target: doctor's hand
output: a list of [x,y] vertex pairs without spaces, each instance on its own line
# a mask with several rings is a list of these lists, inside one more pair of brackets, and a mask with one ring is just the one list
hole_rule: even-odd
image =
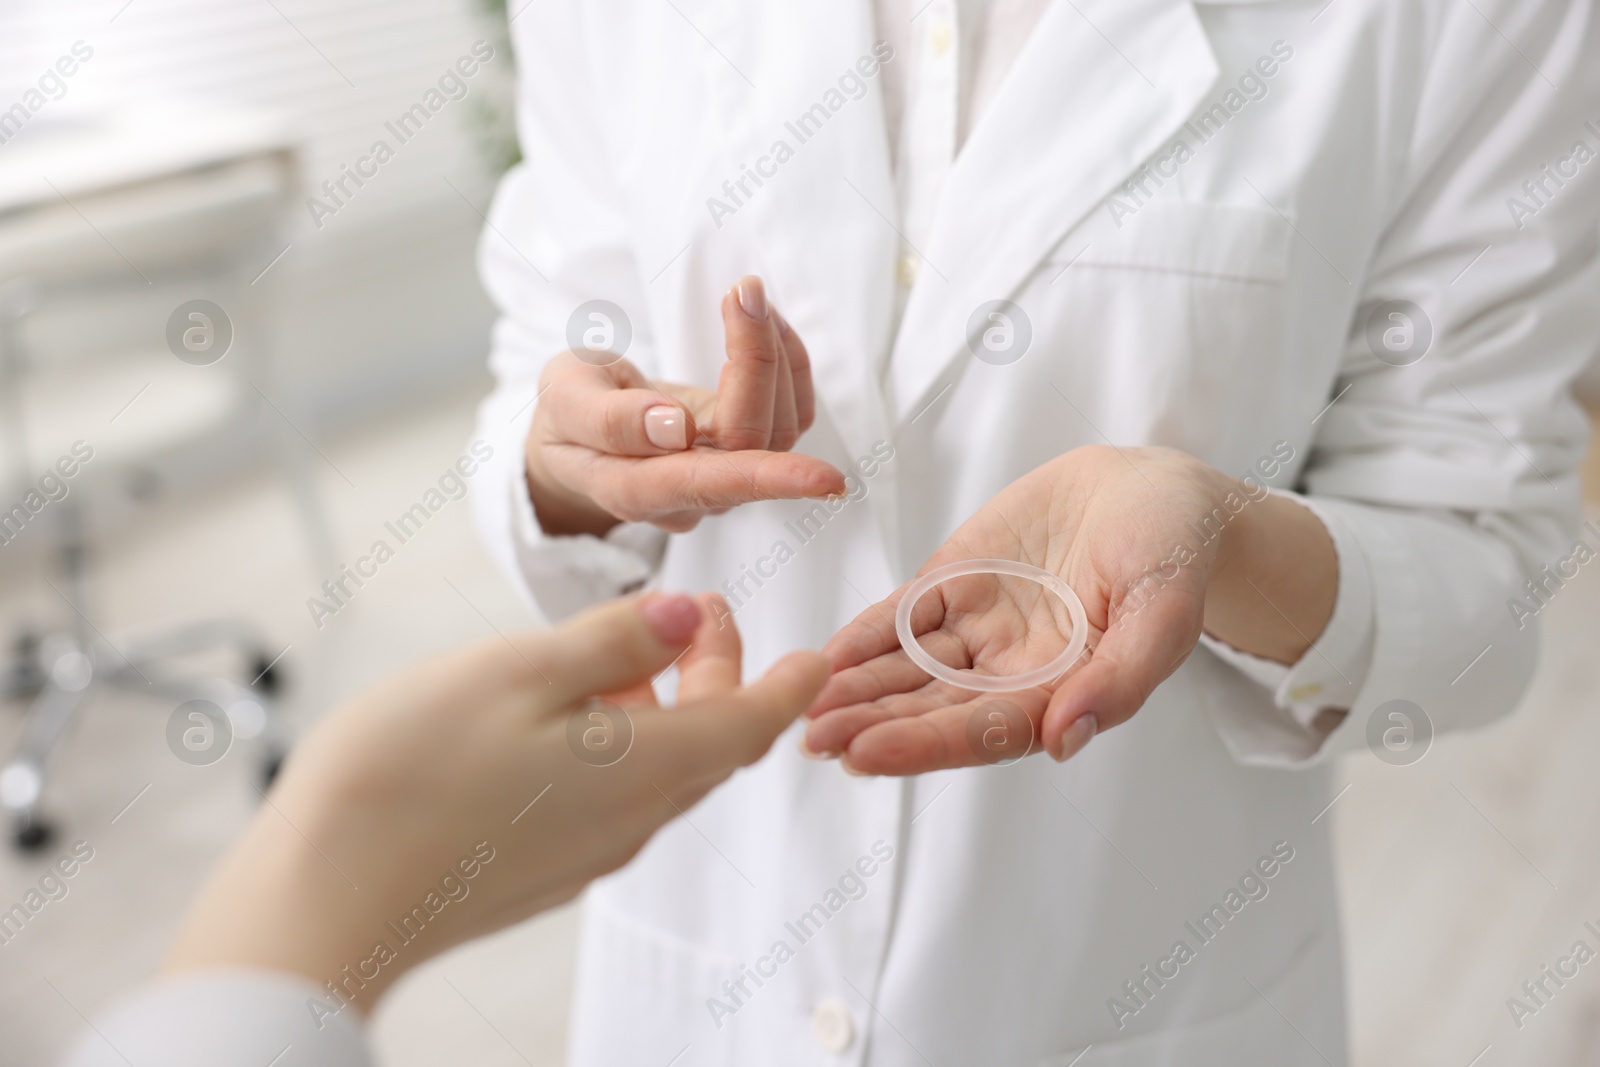
[[747,276],[721,300],[727,358],[716,392],[691,386],[647,381],[637,368],[621,358],[599,366],[593,354],[562,353],[547,364],[541,379],[541,395],[526,442],[529,493],[542,528],[553,534],[591,533],[600,535],[622,521],[646,521],[672,532],[691,530],[703,516],[757,500],[825,497],[846,491],[842,472],[816,457],[787,452],[813,423],[815,407],[808,354],[799,336],[768,302],[761,279]]
[[[1034,742],[1060,761],[1074,755],[1098,733],[1127,721],[1188,655],[1204,630],[1240,649],[1284,663],[1296,662],[1327,623],[1337,591],[1337,558],[1327,530],[1308,508],[1225,475],[1190,456],[1170,449],[1085,447],[1060,456],[1006,487],[955,532],[918,573],[970,558],[1000,558],[1032,564],[1062,577],[1079,596],[1087,614],[1090,650],[1061,678],[1027,690],[980,694],[931,678],[902,651],[893,620],[905,586],[838,632],[825,649],[836,672],[813,705],[802,749],[820,758],[841,756],[847,769],[860,773],[902,775],[995,761],[983,748],[984,726],[997,712],[1016,723],[1025,715]],[[1064,650],[1072,626],[1056,593],[1027,580],[975,574],[947,581],[925,592],[912,613],[912,628],[924,650],[946,666],[1012,676],[1042,666]]]
[[[488,641],[417,666],[358,697],[322,722],[297,748],[257,815],[208,882],[181,928],[166,969],[249,967],[291,972],[320,984],[333,980],[364,1010],[404,971],[431,956],[571,898],[590,880],[623,865],[661,827],[742,766],[755,762],[813,698],[826,678],[826,663],[818,652],[794,652],[749,686],[740,687],[740,641],[735,627],[718,625],[727,608],[714,594],[699,601],[677,593],[609,603],[549,631]],[[649,681],[676,662],[680,675],[678,707],[658,709]],[[590,743],[596,730],[613,746],[598,750]],[[602,693],[609,705],[588,703]]]

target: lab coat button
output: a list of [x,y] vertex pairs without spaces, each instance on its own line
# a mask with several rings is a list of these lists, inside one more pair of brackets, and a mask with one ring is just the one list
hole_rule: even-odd
[[908,287],[914,284],[920,263],[920,257],[913,253],[908,253],[900,257],[897,267],[897,271],[900,282]]
[[816,1003],[812,1015],[812,1033],[822,1050],[833,1055],[844,1052],[852,1043],[854,1035],[853,1019],[849,1007],[837,998],[826,998]]
[[951,26],[948,22],[940,21],[933,26],[930,33],[930,45],[935,56],[942,56],[949,50],[953,37],[953,31]]
[[1307,701],[1321,694],[1323,687],[1321,683],[1313,682],[1299,685],[1292,687],[1289,692],[1290,701],[1298,703]]

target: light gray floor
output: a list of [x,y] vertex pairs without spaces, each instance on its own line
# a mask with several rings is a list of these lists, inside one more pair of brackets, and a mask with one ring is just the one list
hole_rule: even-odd
[[[1600,958],[1588,964],[1517,1030],[1505,1001],[1580,939],[1600,950],[1582,923],[1600,918],[1600,592],[1599,564],[1584,570],[1546,613],[1546,655],[1533,693],[1517,716],[1478,736],[1445,739],[1414,767],[1391,768],[1364,754],[1348,761],[1338,782],[1350,784],[1330,810],[1340,851],[1355,1061],[1360,1067],[1533,1065],[1552,1067],[1600,1062]],[[52,806],[67,831],[49,857],[82,838],[96,850],[63,899],[49,904],[15,941],[0,948],[0,1065],[48,1065],[95,1010],[150,971],[187,899],[210,864],[255,808],[253,751],[241,744],[216,766],[194,769],[172,758],[162,739],[167,708],[134,699],[99,700],[86,714],[57,764]],[[157,513],[107,548],[100,570],[95,622],[111,633],[208,612],[255,617],[283,644],[297,683],[290,712],[303,722],[362,685],[418,655],[530,622],[474,540],[466,501],[450,504],[319,633],[303,604],[318,585],[282,487],[264,476]],[[376,1039],[388,1067],[543,1065],[560,1063],[575,936],[575,909],[567,908],[445,956],[409,975],[375,1017]],[[323,449],[340,473],[324,468],[323,482],[347,556],[381,534],[381,522],[408,507],[460,452],[471,427],[471,397],[460,396]],[[18,619],[52,617],[65,609],[48,585],[14,575],[0,590],[0,636]],[[0,907],[7,907],[36,882],[41,867],[0,851]],[[7,743],[19,719],[14,709],[0,709],[0,744]]]

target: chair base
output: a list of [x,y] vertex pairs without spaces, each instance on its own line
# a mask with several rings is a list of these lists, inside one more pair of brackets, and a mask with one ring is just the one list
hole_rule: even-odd
[[[118,649],[103,637],[68,631],[19,635],[11,662],[0,668],[0,695],[33,697],[22,733],[0,772],[0,809],[10,821],[12,845],[23,851],[39,851],[54,839],[54,827],[41,810],[49,761],[88,697],[100,689],[142,695],[168,703],[180,721],[168,728],[168,742],[177,758],[198,766],[221,759],[234,739],[260,739],[260,788],[265,789],[281,764],[286,752],[273,698],[283,687],[283,670],[256,628],[242,620],[216,619],[172,628]],[[249,681],[170,671],[168,661],[199,651],[224,647],[238,652],[250,675]],[[181,707],[192,708],[183,716],[177,716]]]

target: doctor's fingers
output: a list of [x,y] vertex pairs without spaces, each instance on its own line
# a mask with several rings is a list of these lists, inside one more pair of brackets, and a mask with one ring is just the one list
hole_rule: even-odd
[[811,427],[815,416],[815,394],[808,351],[798,333],[778,311],[774,310],[774,316],[777,322],[786,360],[789,366],[789,380],[794,391],[798,432],[802,434]]
[[[840,666],[836,660],[829,659],[835,672],[807,714],[808,718],[818,718],[838,708],[877,701],[900,694],[918,692],[927,688],[933,680],[925,670],[913,662],[895,637],[880,653],[852,666]],[[941,663],[960,669],[971,667],[971,657],[963,641],[950,633],[936,629],[918,636],[919,645]]]
[[[900,650],[900,641],[894,619],[900,602],[910,584],[906,583],[885,599],[869,606],[831,637],[822,650],[837,673]],[[921,597],[911,613],[911,630],[921,643],[940,640],[937,632],[944,622],[945,608],[942,593],[936,588]],[[941,650],[929,646],[929,651],[944,662],[956,662],[942,658]],[[970,666],[969,662],[963,658],[959,666]]]
[[[923,717],[944,711],[953,706],[967,706],[977,695],[971,691],[958,689],[941,682],[929,682],[923,673],[920,688],[885,694],[874,699],[852,704],[844,704],[823,713],[808,724],[804,739],[803,752],[819,758],[836,757],[848,750],[857,735],[878,724],[896,719]],[[1037,715],[1042,715],[1046,701],[1041,697],[1037,702]]]
[[716,395],[714,391],[696,386],[653,379],[649,384],[675,400],[689,411],[700,429],[697,444],[708,445],[712,444],[705,431],[710,425],[715,411]]
[[845,492],[844,475],[825,460],[803,454],[756,451],[730,452],[697,447],[686,452],[651,458],[625,458],[584,451],[582,455],[572,455],[576,450],[554,449],[546,456],[546,464],[557,477],[573,477],[599,506],[623,521],[648,521],[695,512],[708,512],[763,500],[820,498]]
[[768,449],[771,445],[778,380],[785,367],[776,319],[771,313],[761,279],[746,275],[722,300],[721,309],[725,332],[725,362],[719,377],[716,409],[710,435],[715,446],[729,450]]
[[545,393],[540,397],[538,417],[543,421],[546,438],[579,445],[612,455],[655,456],[686,450],[697,437],[696,421],[691,409],[664,391],[651,386],[631,365],[590,366],[575,360],[565,361],[546,376]]
[[1062,736],[1079,717],[1094,714],[1099,732],[1125,722],[1139,710],[1155,688],[1181,665],[1198,641],[1203,625],[1204,589],[1169,586],[1137,611],[1122,613],[1103,634],[1088,664],[1066,678],[1054,692],[1041,729],[1045,746],[1054,758],[1061,758]]
[[546,686],[533,686],[533,692],[551,712],[597,694],[624,692],[662,672],[681,654],[701,625],[703,613],[699,603],[685,594],[653,594],[634,600],[613,601],[597,606],[554,628],[518,641],[516,650],[535,665]]
[[787,451],[795,445],[800,435],[792,374],[787,356],[780,352],[780,370],[778,375],[774,402],[772,431],[768,447],[775,451]]
[[840,763],[851,772],[869,775],[909,775],[1009,761],[1042,751],[1037,724],[1047,697],[1043,690],[1035,689],[1018,693],[976,694],[977,699],[944,706],[917,716],[886,716],[878,722],[864,725],[843,750]]

